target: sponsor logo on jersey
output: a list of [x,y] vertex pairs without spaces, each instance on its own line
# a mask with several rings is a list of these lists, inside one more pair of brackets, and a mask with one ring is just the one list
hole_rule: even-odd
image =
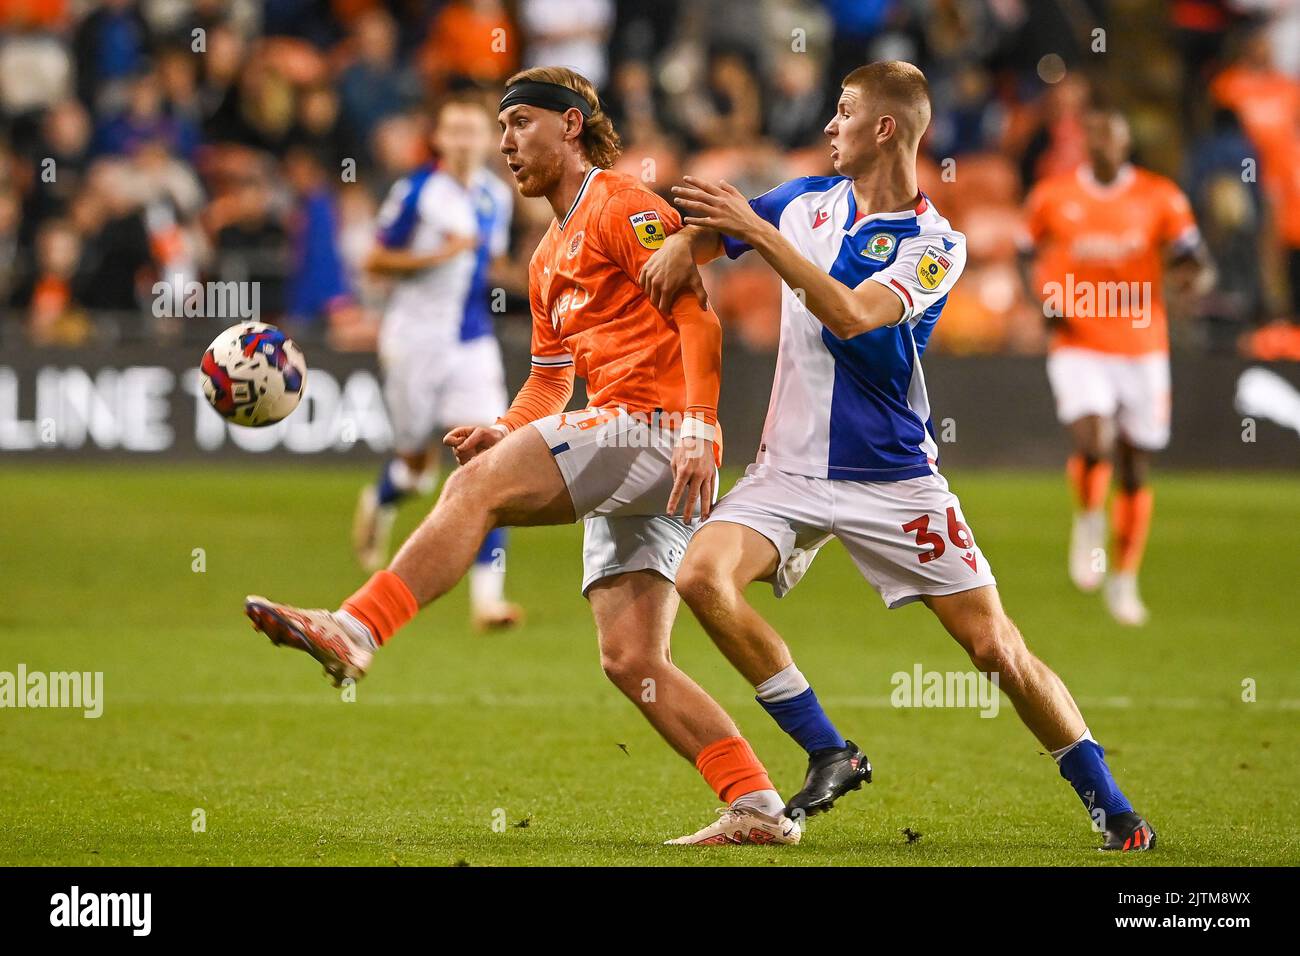
[[666,237],[664,226],[657,212],[651,210],[638,213],[629,217],[634,233],[642,246],[649,249],[656,250],[661,247]]
[[590,300],[590,294],[581,285],[577,285],[562,292],[553,302],[550,311],[550,316],[553,328],[559,330],[565,317],[572,312],[576,312],[585,306]]
[[896,243],[895,237],[889,233],[877,233],[870,238],[862,252],[862,256],[880,261],[884,261],[888,259],[895,249]]
[[943,280],[952,265],[952,261],[946,254],[933,246],[927,246],[917,265],[917,277],[923,287],[930,292],[936,289]]
[[567,252],[567,257],[570,261],[575,258],[580,250],[584,237],[584,231],[580,230],[570,241]]
[[812,225],[812,229],[816,229],[828,221],[829,215],[823,208],[816,211]]

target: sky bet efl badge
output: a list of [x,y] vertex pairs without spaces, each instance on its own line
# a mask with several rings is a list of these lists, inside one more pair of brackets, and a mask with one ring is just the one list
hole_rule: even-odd
[[933,247],[927,247],[924,252],[917,266],[917,276],[922,286],[929,291],[936,289],[946,275],[952,264],[951,259],[941,251]]
[[666,237],[664,226],[657,212],[653,211],[644,211],[629,217],[637,238],[641,245],[655,251],[661,247]]

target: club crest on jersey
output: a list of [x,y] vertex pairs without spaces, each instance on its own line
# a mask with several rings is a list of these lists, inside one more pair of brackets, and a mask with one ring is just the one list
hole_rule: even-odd
[[656,211],[651,210],[638,213],[629,217],[634,233],[642,246],[649,249],[656,250],[661,247],[666,237],[666,232],[662,221]]
[[896,240],[891,233],[877,233],[870,238],[862,252],[862,256],[880,261],[885,261],[891,256],[895,248]]
[[940,250],[931,246],[927,246],[917,265],[917,277],[921,284],[926,290],[931,291],[937,288],[944,278],[952,265],[952,260]]
[[580,250],[584,237],[585,232],[581,230],[574,235],[569,244],[567,252],[567,257],[570,261],[575,258]]

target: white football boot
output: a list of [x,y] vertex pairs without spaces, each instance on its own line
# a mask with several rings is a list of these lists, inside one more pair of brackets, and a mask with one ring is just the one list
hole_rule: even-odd
[[245,602],[245,613],[253,623],[254,629],[264,634],[276,645],[285,645],[305,651],[322,664],[335,686],[341,686],[345,679],[358,680],[365,675],[374,655],[373,643],[367,640],[368,634],[361,625],[351,625],[336,613],[323,609],[302,609],[277,603],[256,595],[249,595]]
[[718,809],[719,818],[693,834],[666,841],[664,845],[702,845],[775,844],[790,845],[799,844],[801,837],[801,829],[797,821],[786,816],[773,817],[743,805]]
[[374,573],[387,565],[391,535],[396,516],[396,507],[392,505],[381,505],[378,499],[378,491],[376,485],[369,485],[361,490],[354,515],[352,534],[355,557],[365,572]]
[[524,612],[520,606],[511,602],[500,600],[475,605],[472,609],[471,616],[472,627],[480,633],[509,630],[519,626],[524,621]]
[[1142,626],[1147,622],[1149,614],[1139,594],[1136,574],[1132,572],[1117,572],[1108,576],[1105,583],[1105,601],[1108,609],[1115,621],[1128,626]]
[[1085,593],[1095,593],[1103,584],[1106,555],[1105,548],[1105,510],[1098,509],[1093,511],[1077,512],[1074,517],[1069,548],[1069,574],[1072,581],[1079,590]]

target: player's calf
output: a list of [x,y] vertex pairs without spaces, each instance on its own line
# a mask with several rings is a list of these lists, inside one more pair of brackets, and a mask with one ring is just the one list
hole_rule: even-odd
[[[1090,816],[1106,834],[1102,849],[1151,849],[1155,832],[1142,820],[1116,783],[1100,746],[1092,737],[1070,693],[1058,676],[1028,650],[1021,634],[1002,609],[995,587],[986,587],[953,595],[927,598],[926,602],[982,672],[997,675],[999,687],[1011,700],[1023,722],[1057,762],[1062,777],[1073,787]],[[1138,835],[1139,825],[1146,830]]]
[[830,810],[837,799],[871,781],[871,764],[860,748],[845,739],[827,716],[809,682],[794,664],[783,640],[744,599],[743,586],[772,568],[771,545],[756,532],[737,525],[711,526],[697,533],[678,573],[677,589],[725,656],[755,687],[757,701],[769,715],[810,756],[803,787],[785,806],[786,814],[807,816]]

